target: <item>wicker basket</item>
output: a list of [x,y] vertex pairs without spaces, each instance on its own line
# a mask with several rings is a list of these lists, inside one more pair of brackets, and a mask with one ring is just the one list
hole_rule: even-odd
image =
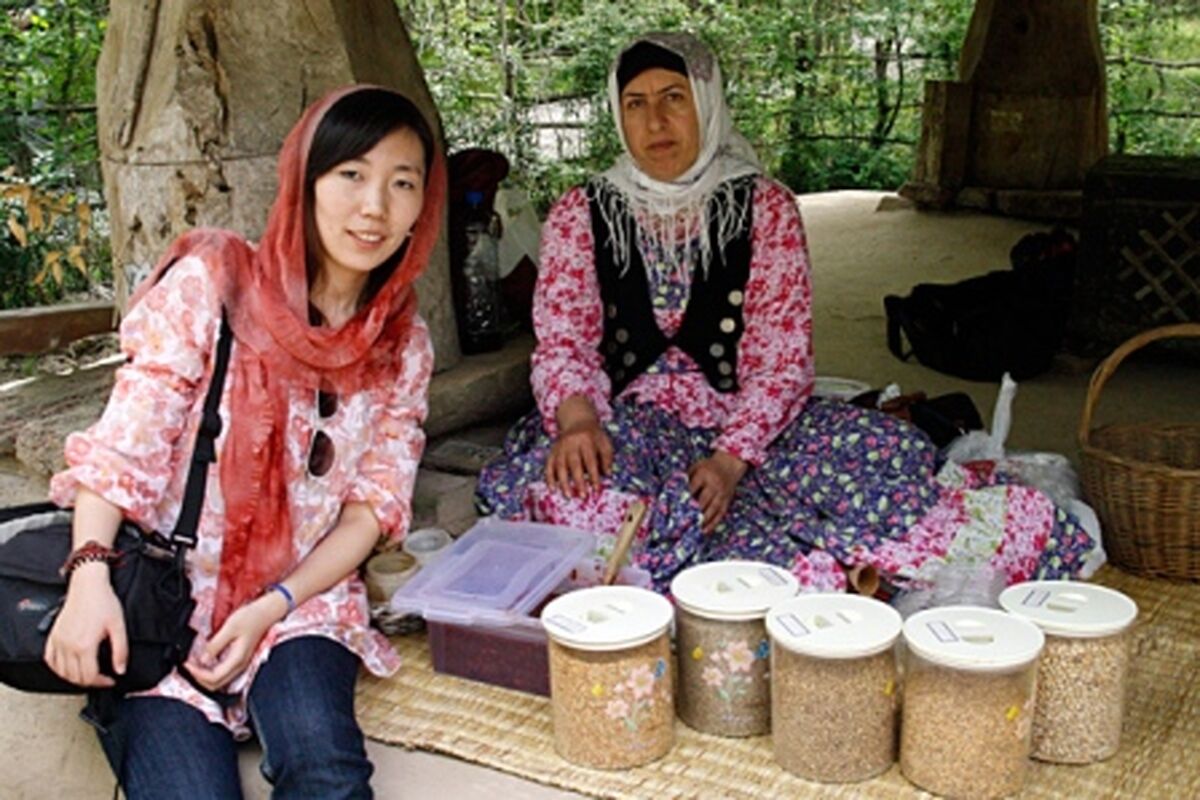
[[1079,429],[1082,481],[1088,502],[1096,509],[1104,530],[1106,550],[1112,563],[1134,572],[1177,579],[1200,580],[1200,424],[1147,422],[1111,424],[1091,430],[1093,413],[1103,386],[1126,357],[1156,340],[1175,337],[1200,337],[1200,323],[1185,323],[1148,330],[1121,344],[1097,369],[1091,379]]

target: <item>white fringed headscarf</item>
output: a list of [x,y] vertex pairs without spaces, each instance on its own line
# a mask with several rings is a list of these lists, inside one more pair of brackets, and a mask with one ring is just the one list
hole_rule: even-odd
[[[612,167],[591,183],[591,191],[611,235],[615,259],[622,273],[629,265],[630,248],[639,245],[628,238],[630,216],[640,234],[640,243],[657,253],[668,267],[689,274],[698,257],[705,276],[711,262],[714,247],[722,251],[744,227],[749,211],[749,198],[738,204],[733,191],[733,179],[762,173],[761,166],[751,145],[734,129],[724,95],[720,68],[710,48],[687,33],[650,33],[635,40],[619,53],[608,74],[609,101],[624,152]],[[617,72],[623,56],[629,49],[641,42],[653,44],[680,56],[685,62],[701,128],[699,155],[691,167],[675,180],[664,182],[653,179],[640,170],[630,152],[621,123],[621,106]],[[710,222],[705,211],[710,207],[716,210],[718,242],[710,242]]]

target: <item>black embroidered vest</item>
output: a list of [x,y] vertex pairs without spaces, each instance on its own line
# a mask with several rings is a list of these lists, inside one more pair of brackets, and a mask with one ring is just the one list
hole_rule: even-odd
[[689,296],[680,329],[669,339],[656,324],[645,267],[634,230],[629,231],[626,241],[630,242],[629,266],[622,275],[614,257],[612,239],[601,214],[593,191],[588,191],[595,250],[595,264],[604,312],[604,329],[600,348],[614,397],[658,359],[672,344],[687,353],[699,366],[714,389],[723,393],[737,391],[737,346],[744,328],[742,310],[751,257],[753,175],[735,182],[734,191],[739,207],[747,208],[745,225],[721,252],[716,246],[718,236],[715,212],[710,214],[710,242],[715,244],[706,279],[699,263],[694,268]]

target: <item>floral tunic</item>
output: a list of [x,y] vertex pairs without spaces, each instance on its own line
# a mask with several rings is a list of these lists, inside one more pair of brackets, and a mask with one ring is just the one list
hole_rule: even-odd
[[[181,259],[129,314],[121,326],[121,343],[129,362],[119,369],[111,398],[100,420],[84,432],[72,434],[65,443],[68,469],[51,479],[50,498],[61,506],[71,505],[80,486],[86,487],[122,509],[128,518],[147,529],[170,532],[180,510],[193,445],[211,375],[221,313],[219,298],[206,265],[195,256]],[[425,438],[420,426],[426,414],[426,392],[432,371],[432,350],[425,322],[417,317],[405,352],[403,372],[395,383],[340,397],[336,412],[330,418],[318,418],[315,392],[293,391],[288,405],[286,470],[296,563],[303,559],[333,527],[345,502],[365,502],[372,508],[385,535],[397,541],[407,532],[411,517],[410,499]],[[267,631],[247,669],[227,688],[238,700],[224,709],[174,672],[146,695],[178,698],[201,710],[210,721],[227,726],[238,738],[248,736],[246,697],[254,676],[277,643],[300,636],[322,636],[335,640],[359,656],[372,674],[389,675],[399,667],[398,657],[384,636],[370,628],[366,591],[356,572],[312,598]],[[208,642],[222,548],[224,509],[218,466],[211,466],[196,548],[189,553],[189,570],[197,605],[191,623],[198,633],[192,651],[197,656]],[[308,447],[317,428],[330,435],[336,448],[333,468],[318,479],[307,474]],[[229,390],[235,375],[228,373],[220,414],[228,431]],[[218,454],[224,445],[224,434],[216,440]]]
[[[715,391],[694,361],[678,348],[669,348],[656,364],[626,387],[621,396],[655,405],[679,419],[685,426],[722,429],[714,446],[755,465],[763,462],[767,445],[793,420],[810,393],[814,375],[811,340],[811,291],[805,236],[793,195],[777,183],[761,177],[756,182],[752,212],[751,261],[743,308],[745,329],[738,346],[738,392],[725,394]],[[602,305],[594,268],[593,237],[586,191],[579,187],[566,194],[551,211],[544,226],[539,283],[533,311],[538,344],[533,357],[532,388],[548,432],[556,435],[555,411],[564,398],[582,393],[593,403],[603,421],[611,418],[610,385],[598,347],[603,336]],[[691,277],[659,268],[649,259],[648,275],[656,321],[667,336],[673,335],[682,323]]]

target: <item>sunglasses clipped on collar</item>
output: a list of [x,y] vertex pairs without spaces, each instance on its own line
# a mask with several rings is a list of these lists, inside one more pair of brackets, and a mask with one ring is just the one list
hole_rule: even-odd
[[[310,476],[317,478],[323,477],[330,471],[335,461],[336,453],[334,442],[328,433],[314,426],[314,431],[310,445],[307,463],[308,472]],[[317,392],[316,403],[317,414],[319,420],[329,420],[338,410],[338,395],[330,388],[322,388]]]

